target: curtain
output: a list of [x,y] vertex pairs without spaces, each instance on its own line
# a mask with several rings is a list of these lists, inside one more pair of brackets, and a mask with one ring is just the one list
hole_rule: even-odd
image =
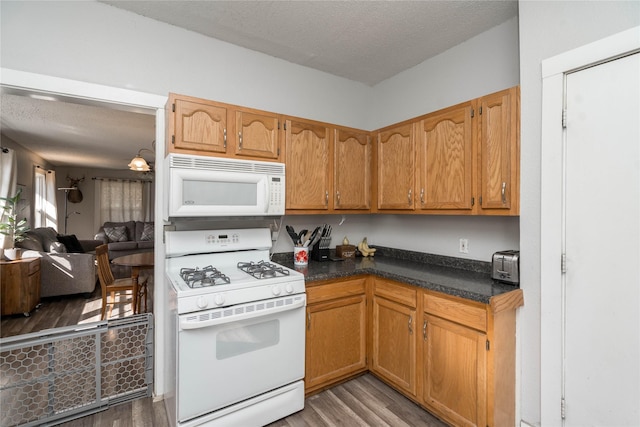
[[56,189],[56,180],[55,171],[49,169],[45,175],[45,227],[51,227],[58,230],[57,206]]
[[95,218],[96,222],[95,226],[96,230],[106,222],[147,221],[152,221],[154,216],[153,208],[154,202],[153,186],[151,181],[130,180],[98,178],[94,178],[95,182],[96,195],[95,200]]
[[[0,147],[0,197],[6,198],[15,195],[17,184],[17,162],[15,152],[14,150],[8,148]],[[5,243],[8,243],[6,247],[12,247],[13,243],[9,238],[7,242],[5,242],[5,237],[9,236],[0,235],[0,248],[5,248]],[[4,216],[4,211],[1,211],[0,216]]]

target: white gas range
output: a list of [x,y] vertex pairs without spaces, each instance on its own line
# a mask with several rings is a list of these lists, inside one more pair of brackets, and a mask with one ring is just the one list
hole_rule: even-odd
[[306,301],[304,277],[301,273],[271,262],[269,256],[271,233],[269,229],[235,229],[225,230],[166,231],[166,276],[170,286],[170,320],[172,326],[168,345],[175,350],[169,355],[170,363],[169,382],[176,387],[166,400],[171,421],[177,426],[226,425],[258,426],[264,425],[302,409],[304,404],[304,375],[305,313]]

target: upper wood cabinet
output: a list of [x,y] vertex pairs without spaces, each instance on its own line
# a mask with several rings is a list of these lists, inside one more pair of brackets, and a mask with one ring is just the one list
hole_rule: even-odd
[[223,154],[227,153],[227,108],[210,101],[189,97],[170,94],[168,110],[169,118],[168,122],[170,129],[167,135],[169,139],[167,146],[168,151],[177,151],[184,150],[201,154],[212,153]]
[[317,122],[290,118],[285,121],[285,153],[286,175],[286,209],[324,212],[331,208],[330,203],[334,200],[330,196],[332,192],[332,133],[328,124]]
[[513,87],[372,132],[363,131],[300,118],[286,117],[273,113],[170,93],[167,109],[168,119],[167,152],[174,152],[284,162],[286,166],[286,214],[353,213],[370,212],[469,215],[519,215],[520,196],[519,87]]
[[182,95],[170,94],[167,108],[169,131],[167,135],[167,152],[171,152],[272,161],[280,161],[280,121],[278,115],[271,113]]
[[519,136],[519,87],[515,87],[479,98],[477,102],[478,116],[478,156],[479,160],[478,183],[479,213],[489,215],[519,215],[519,163],[520,159]]
[[513,87],[416,118],[412,121],[382,129],[378,133],[376,149],[377,180],[374,186],[373,197],[377,202],[375,208],[380,212],[445,214],[518,215],[520,198],[519,87]]
[[472,180],[473,128],[472,123],[473,104],[469,102],[429,115],[419,122],[419,134],[417,145],[417,165],[418,176],[416,190],[418,194],[417,208],[424,210],[472,210]]
[[235,110],[237,144],[235,144],[235,155],[256,158],[277,160],[279,156],[279,121],[277,116],[241,110]]
[[369,132],[343,128],[336,128],[334,142],[334,210],[368,210],[371,206],[371,174],[372,146]]
[[413,210],[415,196],[414,192],[415,160],[415,132],[413,122],[382,130],[377,133],[376,155],[377,161],[377,184],[376,193],[378,210]]

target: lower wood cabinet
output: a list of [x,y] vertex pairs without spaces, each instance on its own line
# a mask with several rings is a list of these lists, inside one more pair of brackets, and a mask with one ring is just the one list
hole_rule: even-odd
[[398,388],[411,395],[416,396],[416,341],[415,337],[416,323],[416,291],[375,278],[372,309],[372,352],[371,371],[384,378]]
[[423,350],[422,363],[424,372],[422,401],[426,406],[451,423],[460,426],[486,426],[486,338],[486,334],[441,318],[425,314],[423,320]]
[[305,388],[307,393],[317,391],[340,380],[366,370],[366,309],[365,278],[360,278],[308,287],[306,353],[305,376]]
[[2,315],[20,314],[28,315],[40,302],[40,258],[25,258],[20,260],[10,261],[0,261],[0,284],[1,288],[0,299],[0,307]]
[[373,276],[365,276],[308,286],[306,369],[305,387],[309,394],[368,370],[403,394],[451,425],[460,426],[511,426],[515,424],[515,310],[524,303],[521,289],[492,297],[488,304],[468,300]]

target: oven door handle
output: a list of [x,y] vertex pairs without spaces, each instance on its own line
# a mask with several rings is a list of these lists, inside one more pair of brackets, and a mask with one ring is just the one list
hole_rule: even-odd
[[[269,315],[301,308],[306,306],[306,298],[301,298],[286,306],[285,304],[271,308],[267,308],[248,312],[246,311],[241,314],[233,314],[216,318],[212,318],[204,320],[191,321],[187,320],[190,316],[180,317],[180,329],[185,330],[190,330],[203,328],[230,323],[236,321],[245,320]],[[196,315],[195,318],[200,318],[200,315]],[[230,307],[231,312],[235,310]],[[253,304],[257,305],[258,303]]]

